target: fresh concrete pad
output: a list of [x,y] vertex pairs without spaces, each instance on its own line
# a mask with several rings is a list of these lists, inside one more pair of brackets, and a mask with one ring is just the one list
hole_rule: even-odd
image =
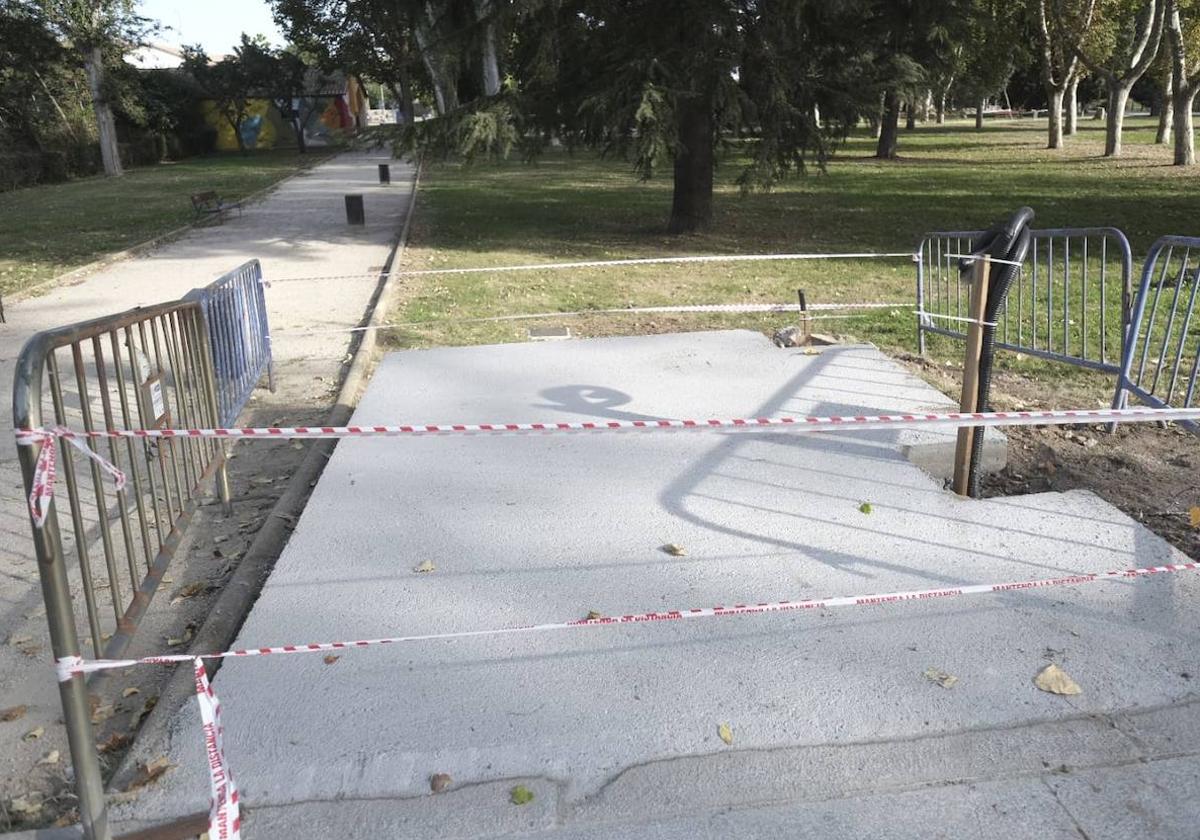
[[[224,706],[227,752],[248,812],[247,836],[576,837],[717,836],[742,826],[745,836],[777,836],[785,825],[830,826],[825,836],[882,836],[903,811],[901,836],[918,836],[917,809],[950,835],[1065,836],[1098,793],[1048,777],[1103,770],[1107,787],[1134,786],[1131,767],[1200,754],[1196,680],[1200,670],[1200,581],[1185,574],[945,601],[490,637],[347,651],[330,665],[318,654],[227,661],[214,682]],[[775,431],[647,432],[345,440],[339,446],[237,642],[246,647],[502,627],[607,614],[1013,580],[1179,561],[1168,544],[1088,492],[983,500],[958,498],[902,454],[921,442],[899,430],[816,434]],[[710,333],[398,352],[383,361],[354,419],[363,424],[854,414],[938,409],[948,401],[867,346],[782,351],[754,332]],[[198,716],[190,703],[174,719],[168,752],[176,768],[118,814],[135,824],[205,809],[208,793]],[[1076,698],[1041,693],[1031,680],[1047,662],[1058,662],[1084,689]],[[1135,816],[1151,808],[1134,797],[1104,808],[1128,810],[1126,837],[1170,837]],[[510,805],[507,791],[520,782],[536,793],[529,806]],[[959,677],[949,690],[923,676],[931,666]],[[432,797],[429,776],[451,775],[452,791]],[[1180,798],[1194,825],[1200,804]],[[732,746],[717,737],[722,722],[732,728]],[[668,542],[685,547],[685,557],[662,552]]]

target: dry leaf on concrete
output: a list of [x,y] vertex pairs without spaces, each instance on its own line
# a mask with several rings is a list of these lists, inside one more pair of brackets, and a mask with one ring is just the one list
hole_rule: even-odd
[[326,665],[331,665],[337,662],[341,656],[337,655],[330,654],[323,657],[323,660]]
[[1061,695],[1077,695],[1082,693],[1080,686],[1056,664],[1051,663],[1041,670],[1034,679],[1035,686],[1045,692]]
[[452,780],[449,774],[439,773],[430,777],[430,788],[433,793],[440,793],[448,788]]
[[210,589],[208,583],[204,581],[193,581],[178,589],[170,601],[170,605],[175,605],[185,600],[207,592]]
[[931,667],[924,671],[923,676],[930,681],[947,689],[953,687],[958,681],[958,677],[935,668]]
[[597,620],[603,618],[603,615],[599,612],[595,610],[589,610],[586,616],[585,620],[590,621]]
[[1200,506],[1192,506],[1189,510],[1189,522],[1192,528],[1200,528]]
[[686,556],[687,554],[686,550],[679,544],[670,543],[661,547],[661,550],[672,556]]
[[97,748],[100,753],[109,753],[121,749],[130,743],[132,736],[124,733],[112,733],[103,741],[97,744]]
[[128,790],[143,787],[153,782],[174,767],[164,755],[152,761],[139,766],[134,778],[130,783]]
[[28,795],[13,798],[8,804],[8,810],[24,817],[31,817],[40,813],[42,809],[42,804]]
[[427,573],[435,570],[435,566],[433,562],[427,559],[413,569],[414,572],[421,573]]
[[60,752],[57,750],[51,750],[36,763],[40,766],[55,765],[59,763],[60,759]]
[[25,715],[27,711],[27,705],[18,705],[0,710],[0,722],[11,722],[19,719]]
[[733,741],[733,733],[731,727],[726,723],[721,723],[718,727],[718,735],[723,742],[728,745],[732,745]]
[[28,741],[36,740],[42,737],[45,731],[43,726],[39,726],[27,732],[23,737],[23,740]]
[[122,691],[122,697],[127,698],[136,695],[140,693],[140,689],[133,687],[128,687]]

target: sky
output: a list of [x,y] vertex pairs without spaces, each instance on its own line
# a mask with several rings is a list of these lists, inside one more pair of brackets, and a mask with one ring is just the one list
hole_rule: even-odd
[[200,44],[209,55],[229,53],[238,42],[243,31],[249,35],[264,34],[273,44],[282,45],[284,40],[273,20],[269,4],[264,0],[139,0],[140,15],[162,22],[165,29],[151,39],[179,46]]

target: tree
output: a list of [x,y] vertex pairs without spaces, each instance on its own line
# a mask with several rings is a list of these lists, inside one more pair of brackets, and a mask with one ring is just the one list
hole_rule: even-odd
[[1080,72],[1078,45],[1088,34],[1093,22],[1097,0],[1082,0],[1082,7],[1075,9],[1075,14],[1069,18],[1062,13],[1061,2],[1057,9],[1047,9],[1049,0],[1037,0],[1035,15],[1038,35],[1041,76],[1048,103],[1048,134],[1047,149],[1059,149],[1063,148],[1063,112],[1064,96],[1070,91],[1071,127],[1070,134],[1074,133],[1075,98]]
[[960,71],[960,91],[976,104],[977,130],[982,129],[982,112],[987,99],[1003,91],[1012,75],[1018,62],[1026,57],[1019,37],[1022,21],[1021,9],[1016,4],[1002,0],[975,0],[967,8],[964,21],[964,48],[953,52]]
[[863,37],[862,41],[874,54],[874,73],[865,81],[867,86],[883,88],[883,104],[879,136],[875,157],[894,160],[898,152],[900,107],[903,101],[917,98],[928,88],[931,79],[954,75],[952,70],[962,58],[961,45],[965,37],[966,0],[942,2],[935,0],[873,0],[867,4],[858,28]]
[[[1112,157],[1120,156],[1124,115],[1131,89],[1154,62],[1162,40],[1167,0],[1107,0],[1105,8],[1107,23],[1112,27],[1111,46],[1106,57],[1084,45],[1079,37],[1075,38],[1074,47],[1081,60],[1105,83],[1107,92],[1107,112],[1105,156]],[[1071,15],[1060,10],[1059,20],[1070,20]]]
[[246,147],[242,127],[249,114],[250,102],[257,92],[256,81],[243,58],[248,51],[258,49],[254,41],[243,34],[241,46],[236,48],[232,56],[227,56],[216,62],[212,62],[200,46],[184,47],[184,68],[195,80],[204,94],[212,100],[214,108],[232,129],[239,151],[246,153]]
[[290,41],[304,51],[315,55],[326,70],[339,69],[381,82],[389,86],[402,106],[402,117],[406,125],[412,125],[416,87],[428,87],[427,77],[415,44],[415,22],[420,3],[412,0],[272,0],[275,19]]
[[135,0],[9,0],[16,5],[35,3],[53,29],[77,54],[87,78],[105,173],[111,177],[123,174],[112,107],[112,90],[106,83],[105,60],[121,55],[132,46],[138,44],[150,30],[149,20],[135,13]]
[[[1171,55],[1172,107],[1174,114],[1174,165],[1190,166],[1195,164],[1194,133],[1192,110],[1197,94],[1200,90],[1200,63],[1194,59],[1189,63],[1188,54],[1196,55],[1197,40],[1200,36],[1194,17],[1198,10],[1193,0],[1168,0],[1167,27]],[[1185,13],[1190,18],[1186,29],[1184,22]]]
[[[67,112],[60,100],[57,82],[69,62],[68,52],[60,45],[39,8],[31,6],[16,5],[0,8],[0,129],[8,143],[41,147],[54,125],[74,139],[77,134],[76,122]],[[46,113],[44,104],[52,105],[54,113]],[[67,108],[74,112],[69,102]]]

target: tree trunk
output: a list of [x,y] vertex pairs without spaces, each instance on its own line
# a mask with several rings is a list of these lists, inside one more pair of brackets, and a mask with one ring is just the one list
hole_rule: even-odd
[[1191,166],[1195,164],[1194,133],[1192,110],[1197,91],[1196,89],[1189,91],[1185,89],[1174,92],[1172,105],[1176,115],[1173,126],[1174,134],[1174,164],[1180,166]]
[[899,95],[894,91],[888,90],[884,97],[884,104],[882,117],[880,121],[880,129],[875,157],[883,159],[895,159],[897,156],[900,103]]
[[1073,136],[1077,133],[1078,101],[1077,95],[1079,80],[1078,76],[1074,76],[1069,83],[1066,92],[1066,96],[1064,108],[1065,114],[1065,134],[1069,136]]
[[1174,108],[1174,103],[1172,77],[1169,73],[1159,93],[1159,120],[1155,140],[1155,144],[1165,144],[1172,133]]
[[976,103],[975,126],[976,131],[982,131],[984,126],[984,110],[987,100],[981,99]]
[[303,123],[298,114],[292,118],[292,122],[296,137],[298,149],[301,154],[307,154],[307,145],[305,128]]
[[123,170],[119,153],[115,123],[111,109],[103,94],[103,57],[99,47],[93,47],[83,53],[84,70],[87,77],[97,128],[104,171],[107,176],[122,176]]
[[916,125],[916,112],[914,102],[910,100],[906,105],[906,120],[905,127],[907,131],[911,131],[915,129]]
[[1063,127],[1062,120],[1064,92],[1061,88],[1054,86],[1047,86],[1048,104],[1048,149],[1061,149],[1063,145]]
[[714,158],[711,102],[704,95],[692,95],[681,99],[677,112],[680,147],[675,154],[673,199],[668,231],[674,234],[691,232],[705,228],[711,222]]
[[1120,157],[1122,149],[1122,134],[1125,111],[1130,91],[1130,87],[1124,84],[1114,82],[1110,82],[1108,96],[1108,109],[1106,121],[1106,139],[1104,157]]
[[423,22],[417,22],[414,31],[422,61],[429,75],[433,90],[436,110],[440,116],[457,109],[458,105],[457,73],[451,71],[442,46],[435,43],[438,36],[436,32],[431,31]]
[[943,92],[939,97],[936,104],[935,120],[937,125],[945,125],[946,109],[946,96]]
[[[484,23],[482,37],[483,41],[482,50],[482,82],[484,95],[490,97],[498,95],[501,89],[501,80],[498,65],[495,24],[489,19]],[[490,0],[486,2],[476,2],[481,14],[487,14],[487,9],[490,5]]]

